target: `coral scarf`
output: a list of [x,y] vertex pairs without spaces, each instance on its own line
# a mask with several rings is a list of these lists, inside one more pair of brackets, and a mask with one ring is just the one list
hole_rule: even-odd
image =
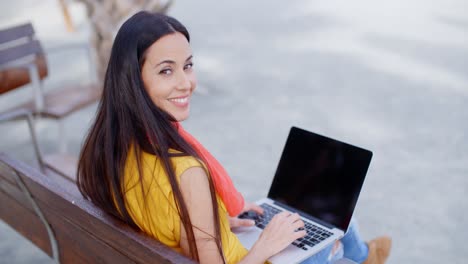
[[184,130],[180,123],[175,123],[179,133],[194,149],[205,163],[212,178],[214,183],[215,188],[217,193],[221,198],[230,216],[234,217],[241,213],[244,206],[244,199],[241,193],[237,191],[231,179],[228,174],[223,167],[208,150],[201,145],[194,137]]

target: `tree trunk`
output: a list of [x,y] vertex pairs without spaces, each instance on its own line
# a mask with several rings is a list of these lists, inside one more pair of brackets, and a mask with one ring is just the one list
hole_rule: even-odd
[[77,0],[85,4],[92,28],[91,37],[91,44],[94,51],[98,81],[103,82],[105,73],[107,66],[114,37],[121,24],[129,17],[139,11],[144,10],[152,12],[166,13],[174,0],[160,1],[162,0]]

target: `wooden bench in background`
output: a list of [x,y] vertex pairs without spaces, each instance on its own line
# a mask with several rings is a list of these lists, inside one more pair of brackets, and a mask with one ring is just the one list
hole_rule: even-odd
[[[0,95],[4,96],[11,91],[19,89],[30,89],[30,98],[24,103],[14,106],[10,109],[1,111],[0,115],[21,110],[27,110],[35,117],[45,118],[57,120],[63,130],[62,119],[75,112],[97,101],[100,97],[102,89],[95,81],[95,73],[89,47],[85,45],[71,45],[58,48],[51,51],[59,51],[72,48],[80,48],[87,52],[90,68],[90,82],[84,85],[68,82],[55,89],[44,90],[43,81],[49,74],[47,63],[47,55],[44,51],[39,40],[35,36],[34,28],[30,22],[20,25],[0,30]],[[66,153],[66,143],[64,131],[61,132],[58,141],[59,153],[48,154],[41,157],[39,152],[39,157],[46,167],[73,180],[75,177],[77,157]]]
[[0,218],[45,252],[60,263],[177,263],[186,264],[195,262],[181,255],[153,239],[131,228],[119,220],[107,214],[82,197],[74,183],[60,176],[51,174],[46,175],[31,167],[0,152]]
[[[42,81],[49,74],[47,63],[47,55],[42,48],[40,41],[36,39],[33,27],[31,23],[28,23],[1,30],[0,31],[0,94],[16,89],[24,87],[25,84],[32,83],[33,89],[31,98],[25,103],[14,107],[14,109],[20,108],[29,110],[35,115],[55,119],[61,119],[78,110],[96,101],[100,98],[102,88],[91,78],[90,84],[82,85],[78,85],[74,83],[68,83],[57,89],[44,91]],[[79,48],[86,50],[90,59],[90,53],[89,48],[85,45],[68,45],[60,48]],[[91,76],[95,75],[91,60],[90,61],[90,70]],[[58,51],[61,49],[57,48],[53,51]]]

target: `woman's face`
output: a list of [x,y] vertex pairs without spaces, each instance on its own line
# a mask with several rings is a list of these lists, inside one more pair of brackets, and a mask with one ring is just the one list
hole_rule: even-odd
[[145,61],[142,67],[142,77],[146,90],[153,102],[153,103],[173,116],[178,121],[182,121],[188,118],[191,96],[196,86],[196,77],[193,69],[191,48],[185,36],[178,32],[172,34],[166,35],[155,42],[148,48]]

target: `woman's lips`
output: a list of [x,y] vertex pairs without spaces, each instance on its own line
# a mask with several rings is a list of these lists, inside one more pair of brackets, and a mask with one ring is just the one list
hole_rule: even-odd
[[179,107],[185,107],[189,105],[189,96],[185,96],[187,97],[181,97],[168,99],[170,102]]

